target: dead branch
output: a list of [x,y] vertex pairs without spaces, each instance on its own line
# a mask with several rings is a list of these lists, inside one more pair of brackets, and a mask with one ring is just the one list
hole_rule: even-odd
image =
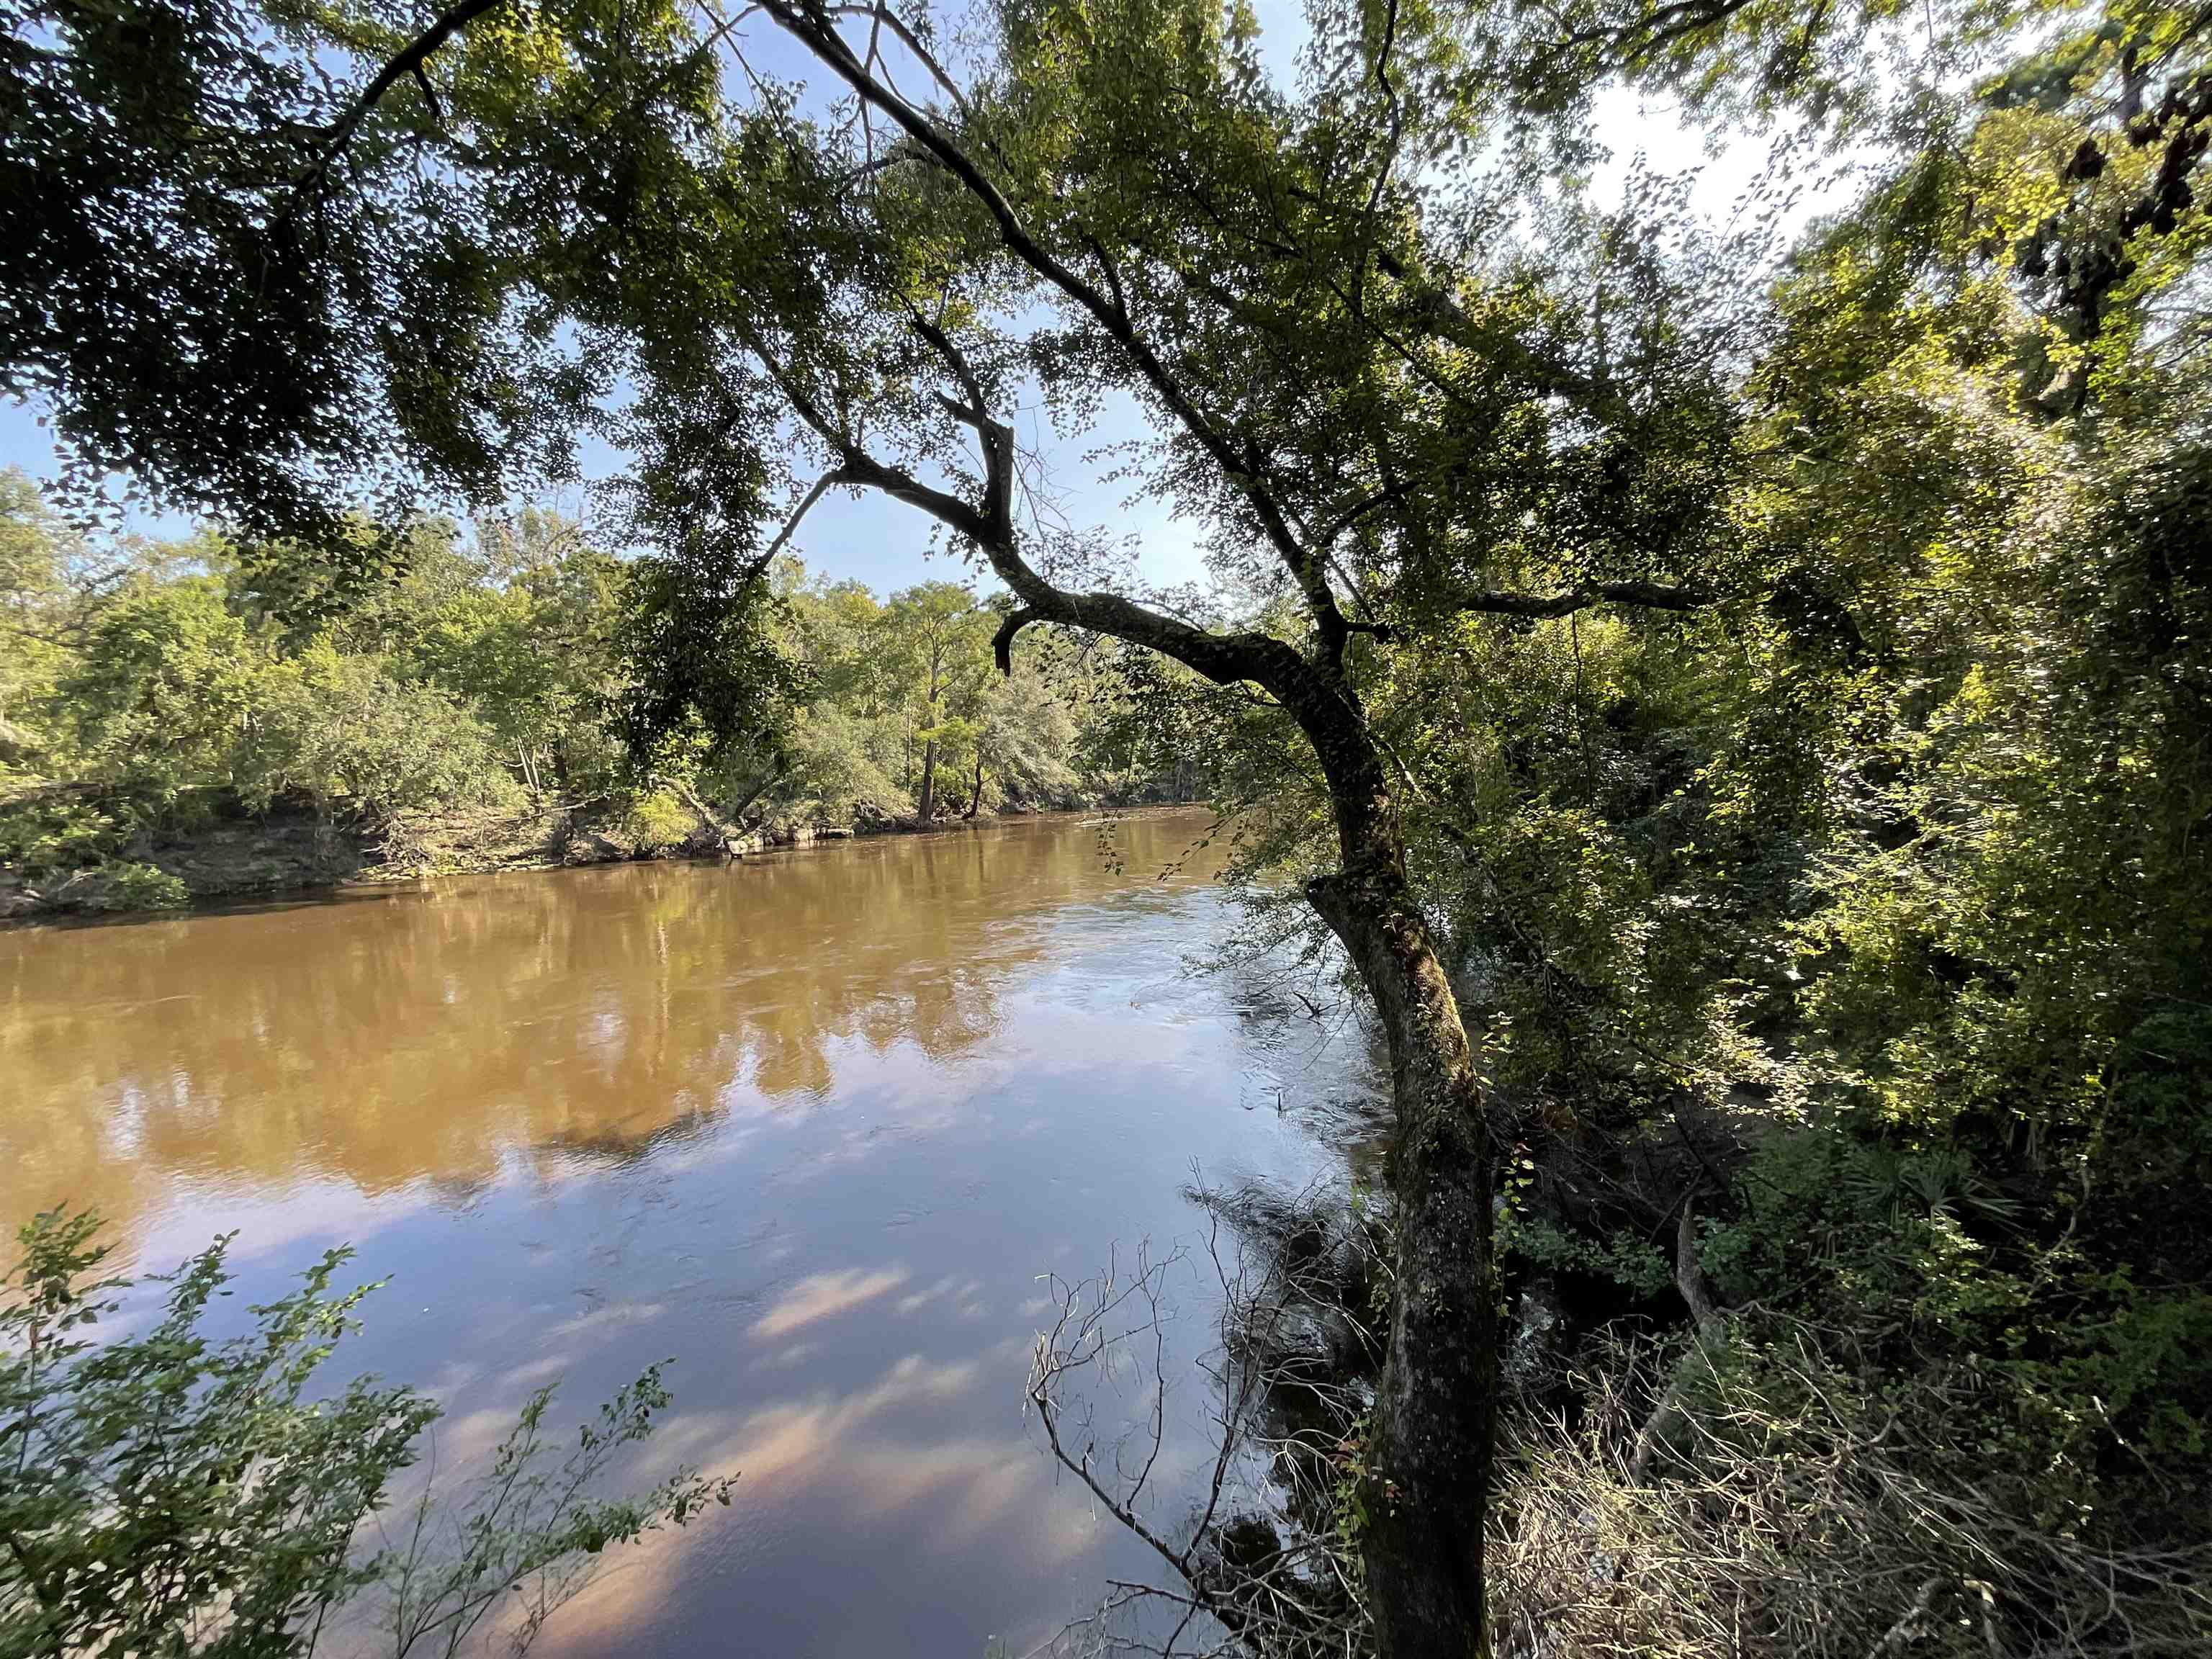
[[[1186,1523],[1170,1531],[1151,1517],[1165,1423],[1165,1273],[1185,1252],[1156,1261],[1142,1249],[1134,1273],[1124,1277],[1116,1264],[1079,1285],[1052,1281],[1061,1313],[1038,1340],[1029,1394],[1053,1455],[1116,1521],[1146,1544],[1170,1573],[1166,1583],[1115,1582],[1097,1611],[1062,1635],[1115,1621],[1115,1648],[1162,1656],[1231,1653],[1288,1659],[1338,1659],[1366,1645],[1366,1615],[1358,1585],[1336,1538],[1299,1528],[1295,1516],[1327,1509],[1344,1447],[1370,1400],[1358,1389],[1332,1378],[1316,1332],[1322,1310],[1342,1301],[1328,1262],[1335,1251],[1304,1235],[1282,1249],[1267,1218],[1318,1209],[1314,1193],[1286,1203],[1261,1194],[1193,1192],[1212,1217],[1206,1251],[1221,1295],[1217,1346],[1199,1364],[1212,1385],[1212,1455]],[[1091,1401],[1077,1388],[1133,1365],[1130,1377],[1151,1391],[1139,1423],[1102,1452]],[[1285,1401],[1294,1395],[1301,1406],[1295,1422]],[[1233,1248],[1224,1239],[1224,1221],[1238,1236]]]

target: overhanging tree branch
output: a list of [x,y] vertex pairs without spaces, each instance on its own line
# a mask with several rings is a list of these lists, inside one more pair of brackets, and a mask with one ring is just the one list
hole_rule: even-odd
[[1011,653],[1015,639],[1024,628],[1040,619],[1035,611],[1024,606],[1008,612],[994,635],[993,650],[997,667],[1001,675],[1010,677],[1012,672]]
[[823,8],[826,16],[852,16],[869,19],[872,28],[889,30],[923,67],[963,119],[973,119],[973,110],[965,94],[939,58],[927,48],[912,27],[886,5],[843,4]]
[[1115,298],[1078,274],[1038,240],[1012,203],[966,149],[931,118],[876,76],[838,33],[834,20],[841,10],[804,0],[763,0],[762,9],[850,86],[858,95],[881,110],[955,178],[991,216],[1003,246],[1020,262],[1089,314],[1115,343],[1141,378],[1250,507],[1267,541],[1298,582],[1322,638],[1324,660],[1334,665],[1346,634],[1341,614],[1319,562],[1304,547],[1269,487],[1255,450],[1242,448],[1204,413]]
[[[1554,619],[1608,604],[1636,608],[1684,612],[1708,608],[1717,601],[1710,592],[1690,586],[1644,582],[1589,582],[1556,593],[1545,594],[1500,590],[1480,590],[1457,597],[1447,609],[1454,612],[1504,615],[1534,620]],[[1385,644],[1401,639],[1405,629],[1388,622],[1351,621],[1346,624],[1350,632],[1369,635]]]
[[839,458],[836,481],[878,489],[926,513],[981,547],[990,539],[993,527],[982,514],[957,495],[924,483],[904,469],[877,460],[827,414],[760,336],[741,329],[738,335],[800,418]]
[[912,318],[913,326],[944,359],[966,396],[965,404],[951,405],[956,416],[974,426],[987,420],[987,406],[981,380],[967,357],[940,327],[917,313]]
[[[1146,607],[1115,592],[1069,591],[1050,582],[1021,555],[1013,531],[1011,511],[1016,443],[1012,428],[976,406],[945,398],[946,405],[979,433],[985,465],[984,507],[921,481],[906,469],[879,460],[833,420],[760,337],[747,331],[740,336],[802,421],[839,457],[838,481],[876,489],[928,514],[978,548],[1023,607],[1021,623],[1000,630],[1006,650],[997,653],[1002,665],[1009,665],[1012,636],[1030,622],[1048,622],[1111,635],[1170,655],[1218,684],[1251,679],[1282,696],[1284,685],[1311,678],[1312,672],[1292,647],[1267,633],[1216,634]],[[944,343],[957,377],[980,398],[981,381],[948,339]],[[927,335],[934,326],[916,319]]]
[[1749,4],[1752,0],[1675,0],[1644,14],[1618,21],[1590,26],[1571,33],[1559,44],[1563,48],[1596,45],[1618,52],[1622,63],[1633,63],[1668,46],[1687,34],[1724,22]]
[[1373,219],[1395,164],[1402,137],[1402,107],[1396,88],[1389,78],[1389,65],[1395,45],[1399,20],[1398,0],[1387,0],[1383,36],[1374,64],[1374,76],[1384,94],[1389,112],[1389,135],[1382,159],[1371,185],[1363,216],[1371,232]]
[[474,21],[505,3],[505,0],[459,0],[386,64],[326,131],[325,143],[313,161],[296,178],[283,216],[288,219],[305,194],[320,181],[366,119],[392,87],[410,77],[422,81],[424,93],[435,106],[422,66],[450,39]]

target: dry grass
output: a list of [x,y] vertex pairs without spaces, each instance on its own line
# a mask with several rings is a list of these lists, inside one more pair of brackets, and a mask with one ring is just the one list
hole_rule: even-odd
[[[1536,1348],[1516,1367],[1489,1516],[1487,1557],[1495,1642],[1501,1659],[2200,1659],[2212,1655],[2212,1543],[2125,1548],[2032,1518],[2035,1480],[2008,1486],[1970,1449],[1987,1409],[1967,1382],[1953,1396],[1923,1379],[1892,1378],[1888,1395],[1871,1393],[1846,1337],[1761,1313],[1715,1314],[1692,1343],[1601,1338],[1563,1368]],[[1304,1200],[1262,1212],[1244,1194],[1210,1195],[1241,1241],[1235,1252],[1212,1251],[1224,1295],[1219,1346],[1212,1358],[1218,1457],[1200,1511],[1169,1534],[1152,1525],[1144,1498],[1159,1448],[1160,1261],[1062,1289],[1063,1318],[1040,1342],[1030,1400],[1054,1453],[1113,1516],[1150,1545],[1166,1573],[1150,1583],[1116,1583],[1097,1618],[1065,1631],[1050,1652],[1303,1659],[1372,1653],[1373,1639],[1346,1503],[1368,1393],[1359,1380],[1375,1345],[1355,1306],[1382,1267],[1366,1231]],[[1131,1443],[1102,1440],[1072,1384],[1112,1376],[1147,1408]]]
[[1770,1342],[1770,1363],[1756,1372],[1699,1365],[1692,1400],[1639,1484],[1631,1474],[1639,1430],[1661,1394],[1650,1353],[1618,1346],[1571,1379],[1583,1404],[1578,1425],[1528,1423],[1502,1470],[1492,1518],[1489,1568],[1499,1652],[1528,1659],[1810,1659],[1956,1656],[1960,1659],[2180,1659],[2212,1651],[2212,1551],[2112,1551],[2027,1522],[1972,1484],[1936,1485],[1919,1473],[1936,1462],[1912,1443],[1909,1407],[1875,1418],[1808,1340]]

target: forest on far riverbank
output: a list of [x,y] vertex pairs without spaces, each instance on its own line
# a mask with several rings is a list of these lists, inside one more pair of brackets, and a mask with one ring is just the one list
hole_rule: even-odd
[[644,708],[641,659],[662,647],[648,574],[603,549],[579,523],[535,508],[473,523],[420,520],[396,548],[363,541],[302,571],[206,528],[184,539],[86,538],[18,471],[0,480],[0,915],[168,908],[193,899],[370,877],[756,848],[817,833],[893,830],[991,813],[1194,799],[1198,774],[1152,741],[1135,713],[1145,682],[1115,651],[1030,653],[1012,678],[995,672],[991,642],[1004,613],[964,582],[928,580],[887,597],[780,560],[763,627],[726,665],[744,684],[686,687],[699,706],[672,720]]

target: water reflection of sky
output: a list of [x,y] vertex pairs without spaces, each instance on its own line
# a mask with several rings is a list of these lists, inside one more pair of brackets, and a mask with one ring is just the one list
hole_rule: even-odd
[[[1309,1023],[1252,1019],[1247,987],[1180,971],[1222,924],[1215,894],[1195,878],[1152,879],[1203,831],[1202,817],[1135,818],[1119,832],[1126,874],[1100,860],[1096,830],[1060,823],[825,851],[761,868],[655,866],[465,884],[438,894],[0,939],[0,1071],[21,1093],[0,1129],[0,1197],[15,1215],[62,1196],[100,1204],[150,1266],[236,1226],[248,1300],[335,1242],[355,1241],[365,1273],[387,1278],[349,1363],[433,1387],[448,1407],[438,1455],[449,1470],[491,1442],[528,1390],[556,1378],[576,1410],[661,1358],[678,1403],[640,1474],[677,1460],[743,1474],[735,1504],[695,1532],[642,1551],[554,1624],[543,1652],[981,1653],[994,1635],[1019,1652],[1141,1562],[1037,1449],[1019,1409],[1031,1338],[1047,1309],[1040,1276],[1091,1272],[1113,1247],[1195,1237],[1204,1222],[1182,1194],[1193,1175],[1304,1183],[1324,1156],[1307,1109],[1346,1091],[1357,1059]],[[1208,1301],[1194,1271],[1179,1311],[1176,1459],[1197,1466]]]

